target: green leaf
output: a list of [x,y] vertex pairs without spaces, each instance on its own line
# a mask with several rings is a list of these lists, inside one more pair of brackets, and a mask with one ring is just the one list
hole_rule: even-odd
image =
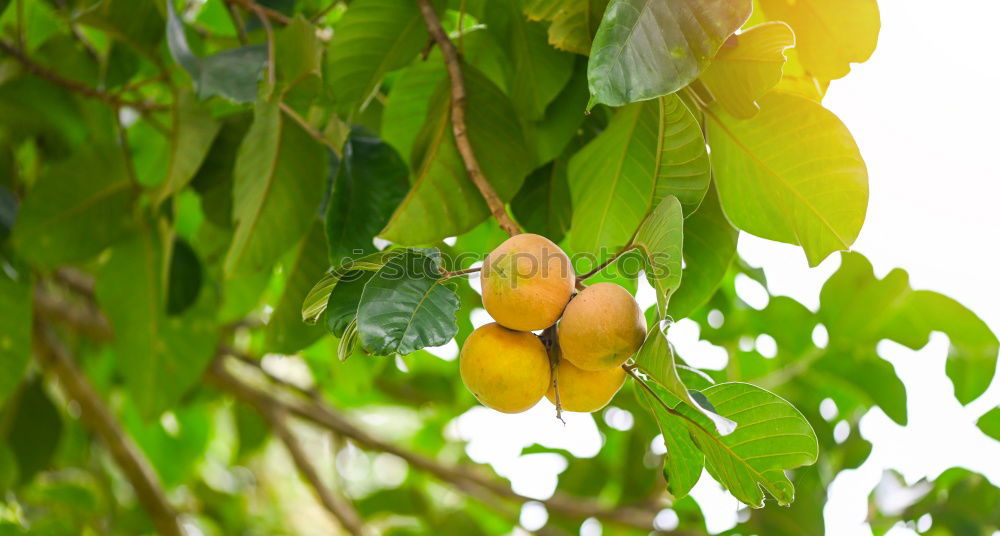
[[333,184],[333,188],[326,215],[326,233],[328,241],[330,265],[338,266],[348,260],[377,252],[372,240],[386,224],[394,211],[406,194],[408,187],[408,168],[393,148],[376,137],[356,129],[345,144],[339,170]]
[[670,316],[676,320],[688,317],[708,301],[716,291],[726,274],[736,255],[738,231],[732,227],[726,219],[720,207],[717,194],[713,189],[706,194],[704,201],[698,210],[684,221],[683,240],[683,256],[685,266],[682,273],[682,281],[680,287],[672,295],[668,312]]
[[415,63],[400,71],[396,77],[383,109],[380,134],[384,141],[393,146],[406,162],[410,162],[414,143],[422,128],[433,98],[442,81],[448,76],[442,62],[429,58],[428,61]]
[[495,0],[486,4],[486,22],[488,30],[494,32],[502,46],[508,51],[513,63],[513,74],[509,91],[510,98],[521,117],[528,120],[542,119],[548,105],[564,87],[569,80],[573,70],[573,55],[552,48],[547,42],[545,24],[526,20],[521,12],[521,0]]
[[[717,432],[723,436],[732,433],[736,425],[732,420],[722,417],[701,401],[696,400],[680,378],[673,350],[667,340],[666,331],[669,327],[669,321],[661,320],[650,330],[643,344],[635,358],[636,366],[654,381],[666,390],[670,395],[708,418]],[[661,397],[660,402],[670,402]]]
[[[293,87],[308,79],[318,79],[321,75],[323,46],[316,34],[316,28],[300,14],[275,36],[275,56],[276,78],[280,84],[288,88]],[[314,91],[318,91],[318,85]]]
[[849,0],[833,4],[819,0],[761,0],[760,4],[768,18],[786,21],[796,34],[796,46],[806,71],[826,80],[841,78],[849,72],[851,62],[865,62],[875,49],[880,28],[880,15],[876,0]]
[[683,233],[684,221],[680,204],[675,197],[669,196],[660,202],[638,229],[631,244],[643,253],[647,261],[646,276],[656,292],[659,314],[661,319],[666,319],[669,301],[673,293],[681,284],[682,272]]
[[316,215],[322,198],[327,167],[325,150],[297,124],[282,115],[277,103],[260,102],[255,111],[255,118],[239,150],[234,170],[233,215],[236,228],[233,241],[225,259],[225,270],[228,275],[238,271],[256,271],[268,268],[307,232]]
[[173,57],[190,75],[200,98],[205,98],[215,95],[223,96],[238,103],[244,103],[256,100],[257,92],[257,83],[267,62],[267,47],[263,45],[250,45],[222,51],[201,59],[190,50],[184,31],[184,25],[174,8],[171,0],[166,0],[168,17],[166,27],[168,47]]
[[302,311],[302,320],[307,323],[315,323],[326,309],[330,295],[342,277],[354,270],[369,271],[376,271],[381,269],[386,263],[408,251],[407,249],[399,248],[381,251],[330,269],[320,280],[316,282],[303,300]]
[[8,445],[16,461],[19,485],[30,482],[37,473],[49,467],[58,448],[63,434],[63,423],[58,409],[48,395],[40,378],[36,378],[21,389],[9,402],[0,416],[0,444]]
[[603,13],[609,0],[525,0],[524,11],[529,19],[551,21],[548,31],[548,42],[556,48],[578,54],[587,55],[591,50],[593,36],[597,31]]
[[[473,228],[490,214],[483,198],[466,174],[464,164],[454,144],[450,120],[448,84],[444,82],[437,92],[423,128],[416,140],[413,151],[414,170],[411,189],[379,236],[396,244],[407,245],[429,244],[450,236],[457,236]],[[468,137],[484,174],[502,199],[509,200],[517,191],[533,164],[526,156],[531,154],[525,143],[517,116],[506,97],[494,84],[473,68],[466,66],[463,71],[467,94],[467,110],[466,117]]]
[[750,14],[752,2],[747,0],[612,0],[607,7],[593,43],[588,71],[589,88],[596,102],[617,106],[674,93],[693,81],[708,64],[722,43],[746,21]]
[[178,192],[192,179],[204,160],[221,126],[212,116],[208,107],[198,101],[194,95],[186,91],[179,94],[173,110],[173,127],[169,136],[170,142],[169,153],[161,155],[165,158],[165,179],[157,180],[153,183],[161,185],[154,195],[154,202],[159,203],[169,196]]
[[192,180],[191,185],[201,198],[201,203],[207,220],[222,228],[228,229],[232,224],[232,206],[233,172],[239,148],[252,122],[252,113],[240,113],[223,118],[221,128],[198,171]]
[[428,34],[416,3],[408,0],[359,0],[351,3],[343,18],[338,24],[328,48],[327,69],[327,85],[331,89],[341,111],[346,114],[364,105],[373,95],[382,79],[388,72],[402,67],[409,63],[428,42]]
[[61,264],[89,258],[125,236],[131,226],[131,207],[134,196],[121,150],[112,146],[97,145],[87,147],[67,160],[54,164],[40,176],[20,207],[12,238],[15,247],[26,260],[43,268],[52,268]]
[[716,108],[709,110],[708,136],[711,147],[711,159],[722,206],[727,217],[736,227],[760,237],[803,246],[810,266],[818,265],[830,252],[849,247],[857,236],[864,220],[868,197],[868,178],[865,164],[850,133],[837,117],[812,101],[787,94],[771,93],[760,99],[761,111],[750,120],[736,120]]
[[633,104],[621,109],[603,132],[572,157],[569,164],[568,178],[572,196],[574,228],[570,240],[570,247],[577,253],[590,253],[600,258],[607,249],[620,250],[633,235],[647,213],[658,201],[672,195],[682,201],[686,210],[696,209],[709,185],[710,171],[706,148],[697,121],[677,96],[668,96],[652,101]]
[[566,174],[566,163],[564,159],[559,159],[535,170],[529,175],[521,189],[510,203],[512,211],[520,224],[529,232],[539,234],[557,243],[562,240],[569,228],[572,215],[571,199]]
[[[375,273],[374,271],[352,270],[344,275],[338,282],[330,294],[326,309],[326,321],[327,329],[338,338],[344,338],[344,334],[351,324],[356,324],[357,313],[365,286]],[[353,331],[357,331],[356,325]]]
[[781,22],[771,22],[752,27],[737,35],[731,36],[722,47],[709,66],[705,69],[700,78],[720,106],[733,117],[750,118],[760,110],[756,101],[778,83],[782,76],[782,68],[785,63],[784,51],[795,44],[795,35],[787,25]]
[[1000,441],[1000,407],[991,410],[978,419],[977,426],[987,435],[994,439]]
[[[869,347],[853,352],[844,350],[827,352],[823,357],[810,365],[809,376],[817,377],[816,384],[829,386],[835,382],[839,383],[836,389],[846,389],[852,393],[854,397],[868,405],[877,405],[894,421],[903,427],[908,423],[907,406],[907,393],[904,385],[897,375],[892,364],[874,354]],[[833,395],[835,401],[839,398]]]
[[357,317],[353,317],[346,327],[338,343],[337,352],[339,361],[344,361],[356,352],[360,345],[358,325]]
[[104,0],[93,5],[77,16],[76,21],[105,31],[144,54],[148,58],[159,59],[157,48],[163,37],[164,31],[163,18],[154,1],[136,2],[129,0]]
[[688,425],[696,444],[705,454],[708,471],[739,500],[755,509],[764,505],[764,489],[782,505],[788,505],[794,500],[794,487],[783,472],[801,466],[814,464],[818,455],[818,444],[815,432],[800,412],[785,400],[761,388],[746,383],[722,383],[702,391],[719,414],[736,422],[737,426],[735,432],[723,437],[708,433],[703,427]]
[[376,355],[407,354],[428,346],[438,346],[446,343],[458,333],[455,316],[459,306],[458,295],[440,278],[437,259],[417,250],[409,250],[390,261],[372,277],[365,287],[358,310],[357,326],[362,346]]
[[0,271],[0,355],[4,355],[0,362],[0,408],[15,390],[25,374],[32,352],[31,340],[32,328],[33,294],[30,274],[27,269],[17,270],[6,264]]
[[169,429],[165,428],[160,420],[144,421],[133,407],[124,407],[123,423],[131,436],[160,476],[164,485],[171,488],[182,484],[192,476],[207,450],[214,431],[213,414],[210,407],[202,405],[184,407],[172,412],[170,422],[174,425]]
[[326,240],[321,222],[317,219],[295,247],[285,257],[282,264],[285,281],[282,291],[276,302],[265,332],[265,345],[269,351],[284,354],[292,354],[316,341],[323,333],[322,328],[303,323],[300,314],[300,306],[315,281],[323,275],[327,267],[327,257]]
[[[700,478],[705,461],[704,454],[700,451],[691,438],[684,420],[667,412],[658,400],[645,390],[637,388],[640,399],[654,416],[667,448],[667,452],[664,462],[664,476],[668,490],[675,500],[679,500],[687,495]],[[651,385],[651,389],[658,390],[658,385]]]
[[537,162],[548,162],[560,156],[578,133],[585,118],[586,107],[589,96],[586,86],[585,78],[586,74],[585,61],[581,58],[573,72],[573,76],[548,106],[543,117],[539,120],[526,125],[525,134],[529,146],[535,148]]
[[100,305],[107,315],[115,335],[113,348],[131,400],[145,419],[155,417],[178,401],[188,389],[198,384],[203,370],[214,354],[217,335],[212,318],[196,307],[182,316],[167,316],[163,278],[166,272],[160,238],[147,230],[113,248],[110,257],[97,274],[95,294]]
[[191,245],[182,239],[175,238],[171,251],[171,255],[168,278],[166,309],[167,314],[172,316],[180,314],[195,304],[202,288],[203,272],[201,262]]
[[995,373],[1000,344],[996,335],[977,315],[953,299],[938,293],[926,290],[917,290],[910,293],[898,314],[886,328],[884,335],[912,348],[919,348],[926,343],[932,331],[940,331],[947,335],[951,344],[946,366],[947,374],[954,384],[955,396],[962,404],[967,404],[975,399],[987,389]]

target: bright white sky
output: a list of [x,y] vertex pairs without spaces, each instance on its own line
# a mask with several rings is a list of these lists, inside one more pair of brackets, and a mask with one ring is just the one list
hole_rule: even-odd
[[[870,258],[880,277],[896,266],[908,270],[913,287],[936,290],[956,298],[981,316],[996,332],[1000,332],[1000,284],[997,280],[1000,263],[1000,134],[1000,71],[992,66],[991,53],[996,51],[995,21],[1000,19],[1000,4],[978,0],[956,0],[943,9],[939,2],[882,0],[882,32],[875,55],[844,79],[833,83],[825,102],[851,129],[869,166],[871,196],[866,224],[854,248]],[[978,416],[1000,403],[1000,383],[996,380],[988,393],[965,409],[955,402],[943,371],[948,339],[937,334],[926,348],[915,352],[889,342],[881,343],[878,353],[893,363],[908,390],[910,423],[906,428],[895,425],[878,409],[862,420],[861,434],[875,444],[872,455],[860,469],[843,473],[833,484],[825,512],[828,536],[871,535],[865,523],[868,496],[888,467],[901,471],[909,484],[958,464],[983,473],[1000,486],[1000,443],[983,436],[973,424]],[[570,414],[566,428],[553,421],[554,408],[544,400],[536,408],[522,415],[504,415],[482,408],[475,408],[455,421],[450,433],[469,441],[468,452],[474,460],[491,463],[499,473],[512,479],[515,491],[544,499],[551,494],[566,463],[559,455],[538,454],[519,457],[521,448],[536,443],[567,449],[580,456],[593,456],[602,442],[590,415]],[[772,292],[791,296],[814,309],[822,282],[840,263],[836,258],[810,270],[800,250],[743,235],[738,250],[750,263],[765,267]],[[711,532],[725,531],[735,523],[738,503],[708,478],[703,478],[692,494],[705,510]],[[681,322],[670,333],[688,359],[701,348],[706,364],[717,358],[704,344],[696,345],[697,327]],[[530,529],[545,521],[544,509],[535,505],[524,508],[521,522]],[[632,416],[611,410],[601,415],[613,426],[629,428]],[[589,522],[581,532],[586,536],[600,535],[599,523]],[[892,536],[917,534],[901,526],[891,531]],[[661,516],[664,529],[676,522],[669,512]],[[648,292],[640,292],[640,301],[651,302]],[[476,325],[490,321],[483,311]],[[443,352],[454,356],[454,347]]]

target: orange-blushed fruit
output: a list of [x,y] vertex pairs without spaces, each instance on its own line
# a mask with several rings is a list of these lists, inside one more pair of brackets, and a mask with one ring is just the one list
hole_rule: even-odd
[[543,397],[549,386],[551,377],[549,360],[544,344],[532,333],[510,330],[496,323],[491,323],[478,328],[466,339],[460,354],[460,375],[465,385],[483,405],[505,413],[518,413],[531,408]]
[[510,329],[522,331],[532,331],[548,328],[557,322],[574,290],[575,275],[567,255],[555,243],[540,235],[526,233],[510,237],[488,255],[481,270],[482,296],[484,307],[496,322]]
[[574,412],[592,412],[600,410],[607,405],[624,384],[626,377],[626,372],[620,367],[597,371],[587,371],[577,367],[565,359],[560,359],[555,371],[556,386],[551,386],[545,396],[555,405],[557,401],[556,387],[559,391],[558,402],[563,410]]
[[646,330],[644,315],[631,294],[622,287],[613,283],[603,282],[589,286],[578,294],[566,307],[558,327],[558,340],[562,357],[581,369],[591,371],[612,369],[618,367],[637,351],[645,338]]

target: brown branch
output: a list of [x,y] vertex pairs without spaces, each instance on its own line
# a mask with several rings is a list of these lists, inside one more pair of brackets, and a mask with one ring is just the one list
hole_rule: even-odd
[[467,174],[479,191],[502,229],[510,235],[516,235],[523,231],[508,214],[504,203],[482,172],[468,137],[465,115],[467,96],[462,75],[459,54],[445,32],[430,0],[416,0],[430,34],[441,50],[449,73],[451,93],[451,121],[456,145],[462,157]]
[[481,267],[475,267],[471,268],[448,272],[442,268],[441,271],[442,278],[445,279],[456,277],[469,274],[476,273],[481,271]]
[[577,276],[577,281],[585,280],[599,273],[626,253],[636,248],[631,242],[624,248],[607,260],[603,262],[596,267],[585,273]]
[[8,54],[20,62],[27,71],[54,84],[84,96],[103,101],[116,108],[127,106],[144,113],[152,111],[169,109],[169,106],[146,101],[134,101],[123,99],[120,95],[103,91],[84,84],[78,81],[67,78],[37,63],[26,55],[22,50],[7,41],[0,39],[0,50]]
[[[343,528],[353,535],[365,535],[371,533],[366,529],[363,521],[351,503],[346,499],[336,494],[326,486],[317,470],[302,447],[298,439],[289,428],[286,421],[286,415],[277,407],[268,403],[267,399],[255,399],[253,404],[265,419],[276,436],[283,442],[300,474],[307,480],[322,504],[336,519]],[[220,369],[215,371],[216,374],[225,375],[229,373],[221,369],[221,361],[214,364]]]
[[35,331],[36,355],[43,367],[57,378],[66,396],[78,403],[82,420],[102,441],[136,492],[137,498],[149,515],[158,532],[165,536],[183,536],[184,532],[175,511],[167,500],[156,473],[113,416],[76,366],[68,351],[49,328],[36,322]]
[[[250,385],[228,373],[218,374],[218,367],[212,366],[206,372],[206,379],[238,399],[255,406],[262,403],[287,415],[293,415],[353,441],[359,448],[389,453],[402,459],[415,469],[428,473],[477,499],[482,499],[486,494],[521,504],[537,500],[516,493],[506,484],[469,467],[445,465],[433,459],[382,440],[355,425],[344,416],[320,401],[302,396],[289,396],[271,393]],[[540,501],[550,512],[578,519],[593,517],[601,520],[649,531],[659,508],[654,505],[631,507],[606,508],[594,500],[557,493],[548,499]],[[38,303],[42,316],[64,322],[83,332],[98,334],[101,341],[111,338],[110,328],[98,310],[90,316],[66,313],[72,306],[53,299]],[[287,386],[287,382],[271,376],[270,381]],[[220,349],[220,355],[226,354],[225,349]],[[296,386],[291,391],[300,391]]]
[[278,22],[284,25],[288,25],[292,22],[291,18],[276,10],[259,4],[252,0],[227,0],[228,3],[238,4],[249,11],[255,12],[264,16],[271,20]]

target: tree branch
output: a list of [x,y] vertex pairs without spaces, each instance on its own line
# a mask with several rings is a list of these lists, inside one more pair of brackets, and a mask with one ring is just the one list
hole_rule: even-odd
[[35,330],[36,355],[43,367],[56,377],[67,397],[79,403],[81,419],[102,441],[132,486],[140,503],[148,513],[158,532],[165,536],[183,536],[184,532],[173,508],[168,502],[155,472],[129,437],[120,427],[113,416],[76,366],[68,351],[48,327],[36,321]]
[[[266,400],[256,399],[254,405],[268,423],[275,435],[283,442],[300,474],[308,481],[322,504],[336,519],[343,528],[353,535],[366,535],[371,533],[365,528],[364,523],[352,504],[346,499],[336,494],[326,486],[315,467],[312,463],[296,437],[289,428],[286,421],[286,416],[278,407],[267,404]],[[217,370],[216,374],[229,374],[223,370]],[[221,361],[214,364],[221,369]]]
[[278,11],[268,7],[260,5],[253,0],[227,0],[227,3],[234,4],[238,4],[249,11],[252,11],[284,25],[290,24],[292,20],[291,18]]
[[456,144],[464,162],[467,174],[479,191],[502,229],[510,235],[516,235],[523,231],[508,214],[504,203],[482,172],[468,137],[465,115],[467,97],[461,70],[461,62],[458,52],[444,30],[430,0],[417,0],[423,18],[430,34],[441,50],[449,73],[451,92],[451,122]]
[[127,106],[144,113],[149,111],[166,110],[169,106],[146,101],[134,101],[123,99],[120,95],[103,91],[86,85],[78,81],[69,79],[37,63],[26,55],[23,51],[5,40],[0,39],[0,50],[8,54],[20,62],[27,71],[56,85],[87,97],[103,101],[116,108]]

